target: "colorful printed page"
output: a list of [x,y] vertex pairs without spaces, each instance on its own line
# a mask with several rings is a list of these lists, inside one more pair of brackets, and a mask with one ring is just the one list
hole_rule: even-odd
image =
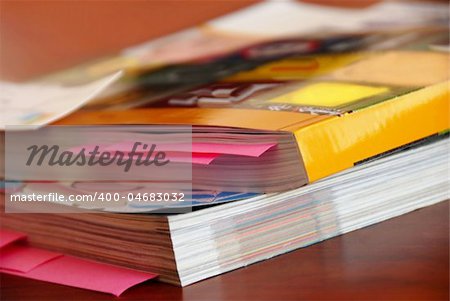
[[94,78],[120,69],[131,70],[150,69],[172,64],[177,64],[220,57],[228,53],[270,40],[310,35],[317,33],[347,33],[364,32],[387,28],[402,29],[431,25],[447,25],[448,21],[447,8],[445,4],[409,3],[382,1],[364,8],[347,8],[327,6],[291,0],[283,1],[264,1],[197,26],[155,39],[124,49],[120,55],[103,59],[86,67],[74,68],[59,74],[53,79],[58,81],[58,76],[71,80]]
[[26,125],[38,128],[57,120],[67,115],[81,107],[100,93],[121,76],[121,71],[87,84],[76,86],[64,86],[33,83],[24,83],[24,84],[0,81],[0,87],[1,95],[0,102],[2,106],[2,113],[0,116],[0,130],[11,129],[20,130],[20,127],[12,127],[16,126]]
[[[348,33],[387,28],[413,28],[417,26],[447,22],[446,6],[437,4],[416,3],[418,4],[405,3],[383,2],[359,9],[326,6],[290,0],[283,1],[264,1],[208,22],[202,26],[195,27],[153,40],[125,49],[122,54],[123,66],[136,68],[148,65],[173,64],[205,58],[209,58],[229,52],[270,39],[280,39],[288,37],[327,32],[343,32]],[[118,59],[112,60],[109,64],[115,66]]]
[[0,229],[0,272],[37,280],[108,293],[118,296],[127,289],[135,285],[158,276],[156,274],[143,272],[82,259],[28,246],[23,240],[27,235],[3,229]]
[[412,28],[417,26],[435,24],[448,24],[447,8],[445,4],[407,3],[385,1],[363,8],[357,9],[327,6],[290,0],[284,1],[265,1],[228,15],[208,22],[208,25],[218,32],[224,32],[229,34],[256,36],[270,38],[278,38],[288,36],[302,35],[321,32],[363,32],[369,30],[388,28]]

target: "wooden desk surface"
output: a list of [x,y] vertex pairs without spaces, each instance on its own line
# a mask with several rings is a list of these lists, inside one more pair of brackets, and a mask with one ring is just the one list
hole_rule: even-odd
[[[240,269],[182,288],[150,281],[132,288],[120,296],[121,300],[293,300],[448,300],[449,266],[449,202],[444,202],[373,226],[331,239],[327,241]],[[1,279],[1,300],[120,300],[115,297],[110,295],[41,282],[2,274]]]
[[[401,217],[260,263],[209,279],[182,289],[160,283],[148,282],[133,288],[123,294],[120,300],[350,300],[449,300],[449,232],[449,201],[411,213]],[[246,5],[253,1],[173,1],[168,5],[162,1],[135,1],[131,4],[117,1],[1,1],[0,36],[1,41],[0,62],[0,76],[4,79],[19,80],[72,65],[100,55],[117,51],[124,47],[195,24]],[[113,296],[1,274],[0,300],[117,300]],[[352,5],[357,2],[347,0],[346,3]]]

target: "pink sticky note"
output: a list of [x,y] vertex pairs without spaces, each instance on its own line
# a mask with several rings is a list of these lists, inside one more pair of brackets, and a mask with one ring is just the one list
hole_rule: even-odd
[[[199,153],[185,153],[181,152],[165,151],[164,153],[165,155],[164,160],[169,160],[170,162],[185,163],[199,164],[206,165],[210,164],[213,160],[222,155],[221,154]],[[148,153],[144,152],[142,155],[141,160],[146,160]],[[125,160],[129,158],[129,153],[125,153],[124,158]],[[149,158],[149,160],[153,160],[155,157],[153,153]],[[112,157],[115,151],[110,151]],[[137,160],[137,157],[132,157],[136,160]]]
[[90,261],[70,256],[62,256],[41,265],[26,273],[8,270],[1,270],[1,272],[38,280],[86,289],[108,293],[118,296],[127,289],[135,285],[158,276],[156,274],[138,271]]
[[13,242],[26,239],[26,235],[25,234],[9,230],[4,229],[0,229],[0,248],[2,248],[7,245]]
[[213,160],[220,156],[220,154],[202,153],[191,153],[193,154],[185,153],[183,156],[183,153],[168,153],[168,159],[174,162],[182,162],[189,163],[206,165],[210,164]]
[[35,268],[40,265],[58,257],[64,256],[61,254],[57,253],[35,248],[20,244],[10,244],[0,250],[0,269],[6,269],[21,272],[27,272]]
[[[276,145],[278,143],[250,144],[222,143],[201,143],[193,142],[192,144],[180,143],[158,143],[156,149],[162,151],[176,151],[181,152],[204,153],[209,153],[224,154],[257,157],[261,156],[265,152]],[[131,141],[122,142],[110,145],[104,148],[106,150],[115,151],[130,152],[135,142]],[[138,147],[136,151],[144,151],[143,149]]]
[[192,152],[197,152],[216,153],[223,154],[236,155],[256,157],[260,156],[271,148],[278,144],[274,143],[262,144],[232,144],[226,143],[228,144],[210,143],[192,143]]
[[193,153],[192,156],[192,163],[200,164],[204,164],[205,165],[209,164],[215,159],[221,155],[219,154],[207,154],[209,153],[201,154]]
[[[163,149],[158,146],[154,151],[153,155],[150,159],[154,158],[154,155],[159,151],[164,151],[167,159],[173,162],[198,164],[207,165],[211,163],[215,159],[221,154],[200,152],[195,153],[190,151],[191,146],[185,145],[185,147],[180,145],[173,147],[169,147],[169,149]],[[133,143],[125,143],[116,144],[112,146],[99,145],[99,149],[98,152],[109,152],[112,158],[117,150],[124,153],[123,159],[128,159],[128,155],[132,149]],[[78,146],[67,149],[72,152],[77,153],[84,149],[87,156],[91,150],[92,152],[96,146],[94,145],[85,145],[83,146]],[[144,150],[141,145],[141,147],[136,149],[136,153],[142,153],[143,158],[145,159],[148,153],[148,149]]]
[[157,274],[132,270],[120,267],[91,261],[31,247],[24,244],[10,244],[26,238],[25,234],[3,229],[0,229],[0,272],[37,280],[45,281],[70,286],[113,294],[118,296],[127,289],[135,285],[150,279],[157,277]]

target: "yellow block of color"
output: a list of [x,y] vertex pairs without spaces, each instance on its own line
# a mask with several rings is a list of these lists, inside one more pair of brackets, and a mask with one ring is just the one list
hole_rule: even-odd
[[309,85],[298,90],[282,95],[270,100],[270,102],[292,104],[297,104],[313,106],[334,107],[356,101],[357,100],[373,96],[383,93],[388,92],[390,88],[384,87],[377,87],[354,84],[347,83],[327,82],[322,82]]
[[353,166],[357,162],[396,148],[406,144],[448,129],[450,124],[449,105],[450,82],[443,82],[385,101],[339,117],[335,116],[313,124],[294,130],[295,134],[307,172],[310,182],[320,179]]
[[254,69],[240,72],[224,79],[222,81],[231,82],[243,82],[263,80],[298,80],[311,78],[328,74],[330,74],[338,69],[348,65],[365,57],[367,55],[363,53],[353,53],[351,54],[343,54],[321,55],[283,59],[262,65]]

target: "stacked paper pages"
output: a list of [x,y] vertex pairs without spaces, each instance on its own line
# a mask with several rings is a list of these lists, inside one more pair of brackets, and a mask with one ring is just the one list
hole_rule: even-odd
[[442,4],[382,2],[362,9],[333,8],[293,1],[266,1],[196,27],[126,49],[115,55],[53,74],[25,84],[0,83],[8,93],[4,98],[8,114],[0,123],[5,130],[5,196],[3,204],[2,227],[25,233],[31,245],[120,266],[158,274],[160,280],[182,286],[385,220],[449,198],[449,57],[448,6]]
[[344,172],[301,188],[281,193],[264,195],[177,215],[110,214],[105,213],[39,214],[6,214],[1,217],[8,227],[29,233],[29,241],[36,245],[77,255],[159,274],[161,280],[176,284],[185,285],[339,235],[445,200],[449,195],[450,142],[448,138],[428,140],[380,159],[365,163]]

